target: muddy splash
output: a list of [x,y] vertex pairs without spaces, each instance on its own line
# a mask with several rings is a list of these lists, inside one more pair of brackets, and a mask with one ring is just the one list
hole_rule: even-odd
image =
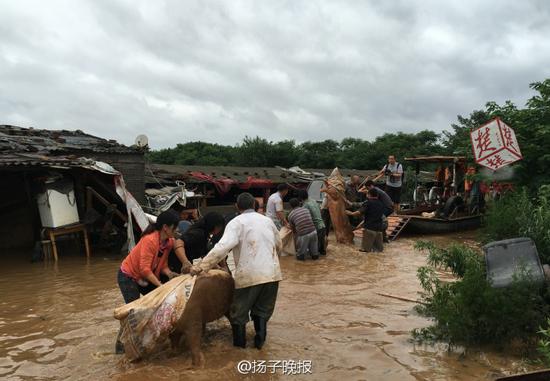
[[[184,350],[174,354],[166,347],[153,357],[136,364],[130,364],[113,352],[118,323],[112,317],[113,309],[123,302],[116,283],[116,274],[121,258],[96,253],[89,261],[77,256],[62,256],[58,264],[30,264],[21,260],[6,264],[0,283],[0,378],[10,380],[125,380],[248,379],[383,380],[492,380],[500,375],[532,370],[519,357],[488,351],[447,351],[446,346],[415,345],[410,339],[410,330],[431,324],[428,320],[416,314],[410,302],[384,297],[381,293],[416,299],[420,288],[416,278],[416,269],[425,263],[425,255],[411,249],[415,238],[402,238],[386,246],[385,253],[366,255],[346,246],[330,244],[327,257],[317,261],[296,262],[292,257],[280,258],[285,280],[281,284],[275,313],[268,327],[268,340],[263,350],[232,348],[229,324],[225,319],[208,324],[203,346],[206,363],[205,369],[192,369],[189,353]],[[279,370],[274,374],[243,376],[235,369],[240,360],[280,360],[311,361],[313,375],[284,376]],[[467,240],[472,236],[430,237],[442,243],[452,240]],[[252,341],[253,326],[248,324],[249,347]]]

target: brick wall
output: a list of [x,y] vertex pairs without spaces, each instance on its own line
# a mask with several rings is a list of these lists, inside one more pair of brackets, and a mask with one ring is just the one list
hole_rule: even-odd
[[133,154],[123,154],[101,153],[95,153],[86,156],[92,156],[93,159],[105,162],[109,164],[122,173],[128,190],[129,190],[139,203],[144,203],[145,197],[145,180],[144,182],[145,164],[144,155],[139,153]]

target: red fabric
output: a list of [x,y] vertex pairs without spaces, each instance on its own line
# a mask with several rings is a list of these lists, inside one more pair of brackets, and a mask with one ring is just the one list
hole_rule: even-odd
[[250,176],[249,175],[246,182],[242,183],[239,184],[239,188],[243,190],[246,190],[252,188],[271,188],[275,185],[274,184],[271,180],[267,179],[261,179]]
[[493,190],[497,192],[498,193],[504,193],[508,191],[513,191],[514,188],[512,183],[501,183],[494,181],[493,180],[492,186]]
[[194,178],[211,183],[215,186],[216,190],[222,195],[228,193],[233,185],[237,184],[236,180],[225,178],[217,179],[211,176],[201,172],[190,172],[190,175]]
[[174,239],[170,238],[163,250],[163,254],[159,259],[157,255],[160,249],[160,233],[156,231],[141,238],[137,245],[133,248],[123,261],[121,267],[122,272],[136,280],[144,278],[148,275],[153,273],[152,268],[156,266],[154,274],[158,279],[162,269],[167,267],[168,255],[172,248],[174,243]]
[[270,180],[266,179],[262,179],[256,178],[252,176],[248,176],[247,181],[242,183],[240,183],[233,179],[225,178],[215,178],[202,172],[190,172],[189,174],[194,178],[203,181],[211,183],[214,185],[219,194],[223,196],[224,194],[228,193],[233,185],[237,185],[242,190],[247,190],[253,188],[272,188],[275,184]]

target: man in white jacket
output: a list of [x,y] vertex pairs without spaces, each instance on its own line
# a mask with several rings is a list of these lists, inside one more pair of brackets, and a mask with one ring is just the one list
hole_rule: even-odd
[[251,317],[254,323],[256,334],[254,339],[256,348],[261,349],[266,339],[266,325],[274,310],[278,289],[278,285],[282,278],[278,255],[283,246],[277,228],[272,220],[254,211],[254,197],[249,193],[241,193],[237,199],[237,204],[240,214],[228,223],[222,238],[197,266],[203,271],[208,271],[227,256],[232,249],[236,268],[233,275],[235,282],[235,290],[233,302],[230,311],[230,318],[233,334],[233,345],[244,348],[246,344],[246,324]]

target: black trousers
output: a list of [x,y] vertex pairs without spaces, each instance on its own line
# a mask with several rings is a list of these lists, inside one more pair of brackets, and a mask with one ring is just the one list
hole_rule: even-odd
[[233,300],[230,310],[230,318],[231,324],[240,325],[245,325],[249,320],[249,315],[262,317],[267,321],[272,316],[275,306],[278,290],[279,281],[275,281],[239,289],[235,289]]
[[328,236],[331,228],[331,221],[330,214],[328,209],[321,209],[321,216],[323,220],[325,227],[325,235]]
[[117,275],[117,281],[124,300],[125,304],[127,304],[135,300],[139,299],[140,295],[140,290],[138,284],[134,280],[123,273],[120,268]]
[[322,228],[324,229],[319,229],[317,230],[318,242],[319,254],[324,255],[326,255],[326,246],[325,239],[327,235],[326,230],[326,228]]

